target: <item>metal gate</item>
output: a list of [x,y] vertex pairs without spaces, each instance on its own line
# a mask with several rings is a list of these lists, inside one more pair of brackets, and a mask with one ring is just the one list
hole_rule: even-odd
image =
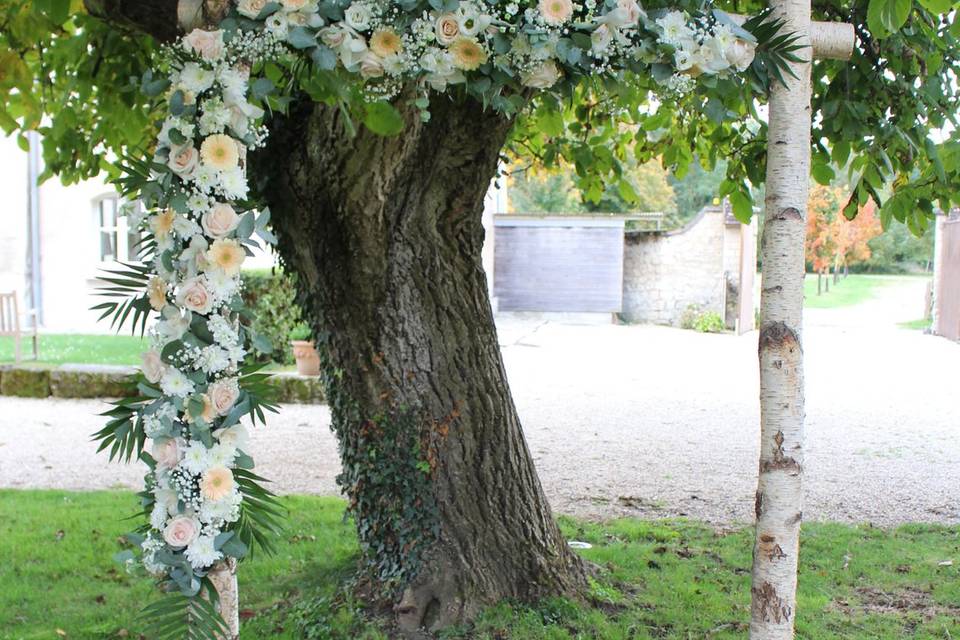
[[954,340],[960,340],[960,219],[952,219],[944,222],[939,240],[943,243],[940,249],[940,267],[941,271],[938,278],[938,287],[935,293],[937,304],[936,325],[935,329],[936,333]]

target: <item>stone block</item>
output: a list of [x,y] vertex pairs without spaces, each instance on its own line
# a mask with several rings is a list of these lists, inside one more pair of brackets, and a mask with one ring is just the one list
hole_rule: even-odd
[[0,394],[5,395],[23,397],[44,398],[50,396],[50,370],[43,367],[11,366],[5,368],[0,376]]
[[50,388],[53,396],[63,398],[116,398],[136,395],[136,390],[130,378],[135,371],[133,367],[102,365],[69,364],[53,369],[50,373]]

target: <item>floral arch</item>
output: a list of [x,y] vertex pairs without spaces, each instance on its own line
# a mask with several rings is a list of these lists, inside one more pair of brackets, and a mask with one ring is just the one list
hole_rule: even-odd
[[[243,417],[262,424],[266,411],[274,411],[260,366],[249,363],[252,352],[267,348],[249,326],[250,313],[242,303],[240,268],[253,247],[273,242],[268,204],[258,200],[245,173],[246,155],[267,142],[267,112],[284,109],[296,91],[337,101],[375,134],[396,135],[404,124],[390,100],[412,100],[427,121],[432,99],[474,99],[510,118],[523,108],[535,90],[569,96],[579,83],[598,79],[629,83],[630,73],[654,76],[665,96],[691,90],[698,82],[739,84],[757,92],[795,60],[795,38],[778,34],[782,24],[760,16],[744,23],[707,6],[691,11],[646,11],[634,0],[487,0],[323,0],[240,0],[214,28],[194,30],[162,51],[154,70],[141,79],[138,89],[161,104],[165,114],[149,157],[127,157],[119,183],[124,196],[144,203],[144,210],[128,210],[130,229],[141,228],[140,261],[105,276],[109,300],[97,306],[116,328],[128,323],[151,337],[137,381],[138,396],[118,402],[108,413],[109,423],[95,435],[111,458],[140,459],[149,467],[141,497],[144,524],[129,538],[136,543],[139,563],[169,594],[146,610],[157,637],[218,637],[235,628],[226,599],[237,596],[228,579],[236,563],[256,548],[269,552],[283,513],[279,504],[254,472]],[[121,558],[133,564],[135,554],[126,551]]]

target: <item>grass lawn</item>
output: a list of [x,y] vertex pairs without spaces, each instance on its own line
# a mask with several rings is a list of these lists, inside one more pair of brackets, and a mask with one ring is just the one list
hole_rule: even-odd
[[898,323],[898,327],[905,329],[916,330],[925,330],[931,328],[931,319],[920,319]]
[[[858,274],[852,274],[834,284],[831,277],[823,276],[824,291],[818,296],[817,292],[817,274],[807,274],[804,285],[805,307],[810,308],[832,308],[856,305],[872,298],[877,289],[897,283],[899,277]],[[830,285],[830,292],[825,292],[826,284],[829,279]]]
[[[47,364],[81,363],[90,364],[129,365],[140,363],[140,354],[144,349],[142,338],[126,335],[43,334],[42,334],[39,338],[39,362]],[[14,343],[11,337],[1,337],[0,342],[0,363],[12,363],[14,359]],[[23,363],[32,362],[32,344],[27,340],[21,343]]]
[[[590,605],[557,599],[531,607],[505,603],[487,610],[473,628],[451,630],[442,637],[493,640],[630,639],[655,638],[743,638],[749,616],[749,575],[752,533],[749,529],[720,532],[691,522],[622,520],[600,525],[561,520],[566,535],[595,545],[581,554],[601,567],[602,575],[593,585]],[[128,575],[110,559],[121,547],[117,537],[131,526],[120,519],[132,511],[135,498],[128,492],[0,491],[0,639],[29,639],[137,637],[136,613],[155,592],[148,579]],[[849,639],[960,638],[960,527],[916,525],[891,530],[815,523],[804,527],[797,637],[812,640]],[[342,520],[343,502],[333,498],[289,497],[284,500],[292,515],[278,555],[244,563],[240,576],[244,638],[306,638],[316,640],[381,640],[389,637],[341,589],[354,567],[357,550],[350,523]]]

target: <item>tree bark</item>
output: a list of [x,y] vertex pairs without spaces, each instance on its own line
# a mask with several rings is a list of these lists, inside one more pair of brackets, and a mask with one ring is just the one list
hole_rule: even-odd
[[[776,83],[771,86],[764,231],[762,240],[763,286],[761,298],[762,324],[759,341],[761,426],[758,488],[756,494],[756,533],[753,557],[750,638],[754,640],[780,640],[794,637],[799,536],[802,514],[802,486],[804,431],[804,406],[802,328],[804,268],[804,244],[809,182],[811,112],[810,107],[810,48],[800,54],[808,61],[792,64],[795,79],[785,74],[787,85]],[[807,44],[811,17],[810,0],[773,0],[770,4],[775,16],[786,20],[785,30],[796,33]]]
[[399,137],[383,138],[361,128],[353,138],[344,114],[336,108],[302,102],[286,118],[274,118],[269,148],[252,159],[256,174],[268,177],[267,189],[282,262],[298,274],[299,300],[317,336],[344,471],[339,480],[348,497],[370,577],[394,603],[401,628],[434,630],[471,618],[482,606],[507,598],[529,601],[553,594],[574,594],[585,584],[584,570],[558,530],[534,468],[507,385],[481,262],[483,199],[497,167],[499,152],[513,123],[473,102],[434,97],[428,124],[411,108],[405,110],[406,127]]

